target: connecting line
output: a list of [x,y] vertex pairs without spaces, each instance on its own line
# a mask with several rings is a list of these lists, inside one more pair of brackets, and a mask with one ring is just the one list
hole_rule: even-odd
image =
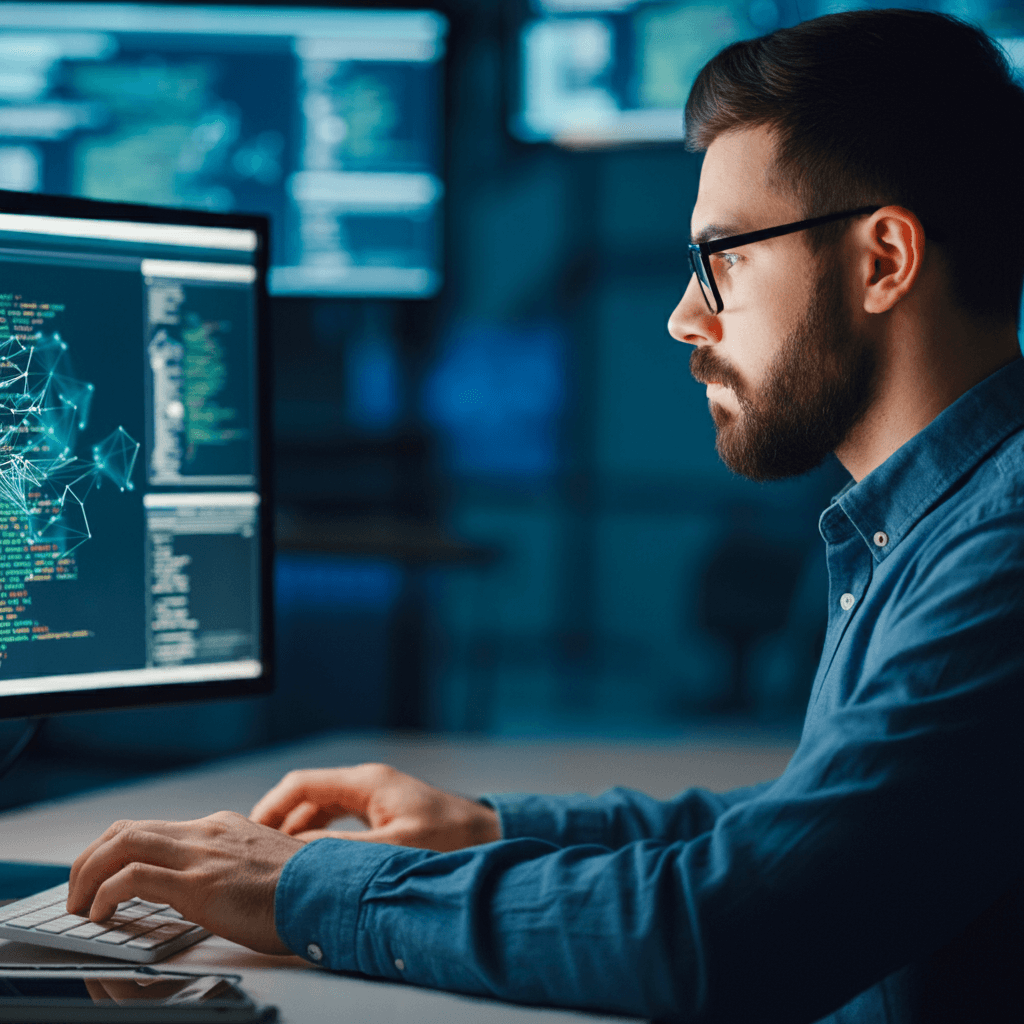
[[29,747],[36,738],[47,720],[44,716],[30,720],[22,734],[0,762],[0,780],[7,775],[21,756]]

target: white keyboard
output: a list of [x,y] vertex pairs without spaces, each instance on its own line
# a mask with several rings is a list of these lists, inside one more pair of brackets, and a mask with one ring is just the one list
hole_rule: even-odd
[[160,905],[137,899],[121,903],[113,916],[106,921],[95,923],[66,911],[68,884],[64,883],[55,887],[0,907],[0,938],[138,963],[152,963],[194,943],[210,934],[206,929],[185,920],[167,905]]

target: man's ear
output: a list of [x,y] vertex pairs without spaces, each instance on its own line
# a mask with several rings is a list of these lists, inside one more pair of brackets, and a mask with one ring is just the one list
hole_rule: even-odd
[[863,307],[867,313],[883,313],[892,309],[913,287],[922,268],[925,250],[925,234],[923,226],[915,214],[903,207],[892,205],[880,208],[856,229],[863,276],[860,282],[863,292]]

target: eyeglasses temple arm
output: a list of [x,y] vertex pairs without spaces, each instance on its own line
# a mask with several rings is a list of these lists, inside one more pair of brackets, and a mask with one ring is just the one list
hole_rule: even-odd
[[720,252],[733,247],[737,247],[759,241],[807,229],[846,218],[870,214],[881,208],[880,206],[867,206],[850,211],[830,214],[773,228],[751,232],[709,242],[700,243],[700,249],[709,254]]

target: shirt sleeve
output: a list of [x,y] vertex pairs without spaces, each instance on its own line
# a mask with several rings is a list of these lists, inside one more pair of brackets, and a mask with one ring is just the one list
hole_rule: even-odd
[[735,804],[749,799],[772,784],[768,781],[720,794],[693,787],[671,800],[657,800],[643,793],[623,788],[615,788],[597,796],[586,795],[487,794],[481,800],[497,811],[503,838],[539,838],[560,847],[582,844],[597,844],[616,849],[628,843],[649,839],[668,841],[691,839],[709,830],[723,813]]
[[[863,677],[850,680],[845,702],[808,731],[782,777],[724,810],[709,829],[688,838],[563,846],[543,838],[517,838],[447,854],[324,839],[301,848],[285,866],[277,889],[276,920],[281,938],[301,956],[315,943],[324,965],[439,988],[524,1002],[697,1022],[765,1019],[816,1021],[900,967],[944,945],[1005,891],[1020,873],[1024,843],[1019,797],[1024,779],[1019,731],[1024,709],[1024,560],[1005,534],[979,532],[965,539],[953,564],[934,559],[906,591],[902,617],[887,624],[888,644]],[[975,584],[984,566],[985,587]]]

